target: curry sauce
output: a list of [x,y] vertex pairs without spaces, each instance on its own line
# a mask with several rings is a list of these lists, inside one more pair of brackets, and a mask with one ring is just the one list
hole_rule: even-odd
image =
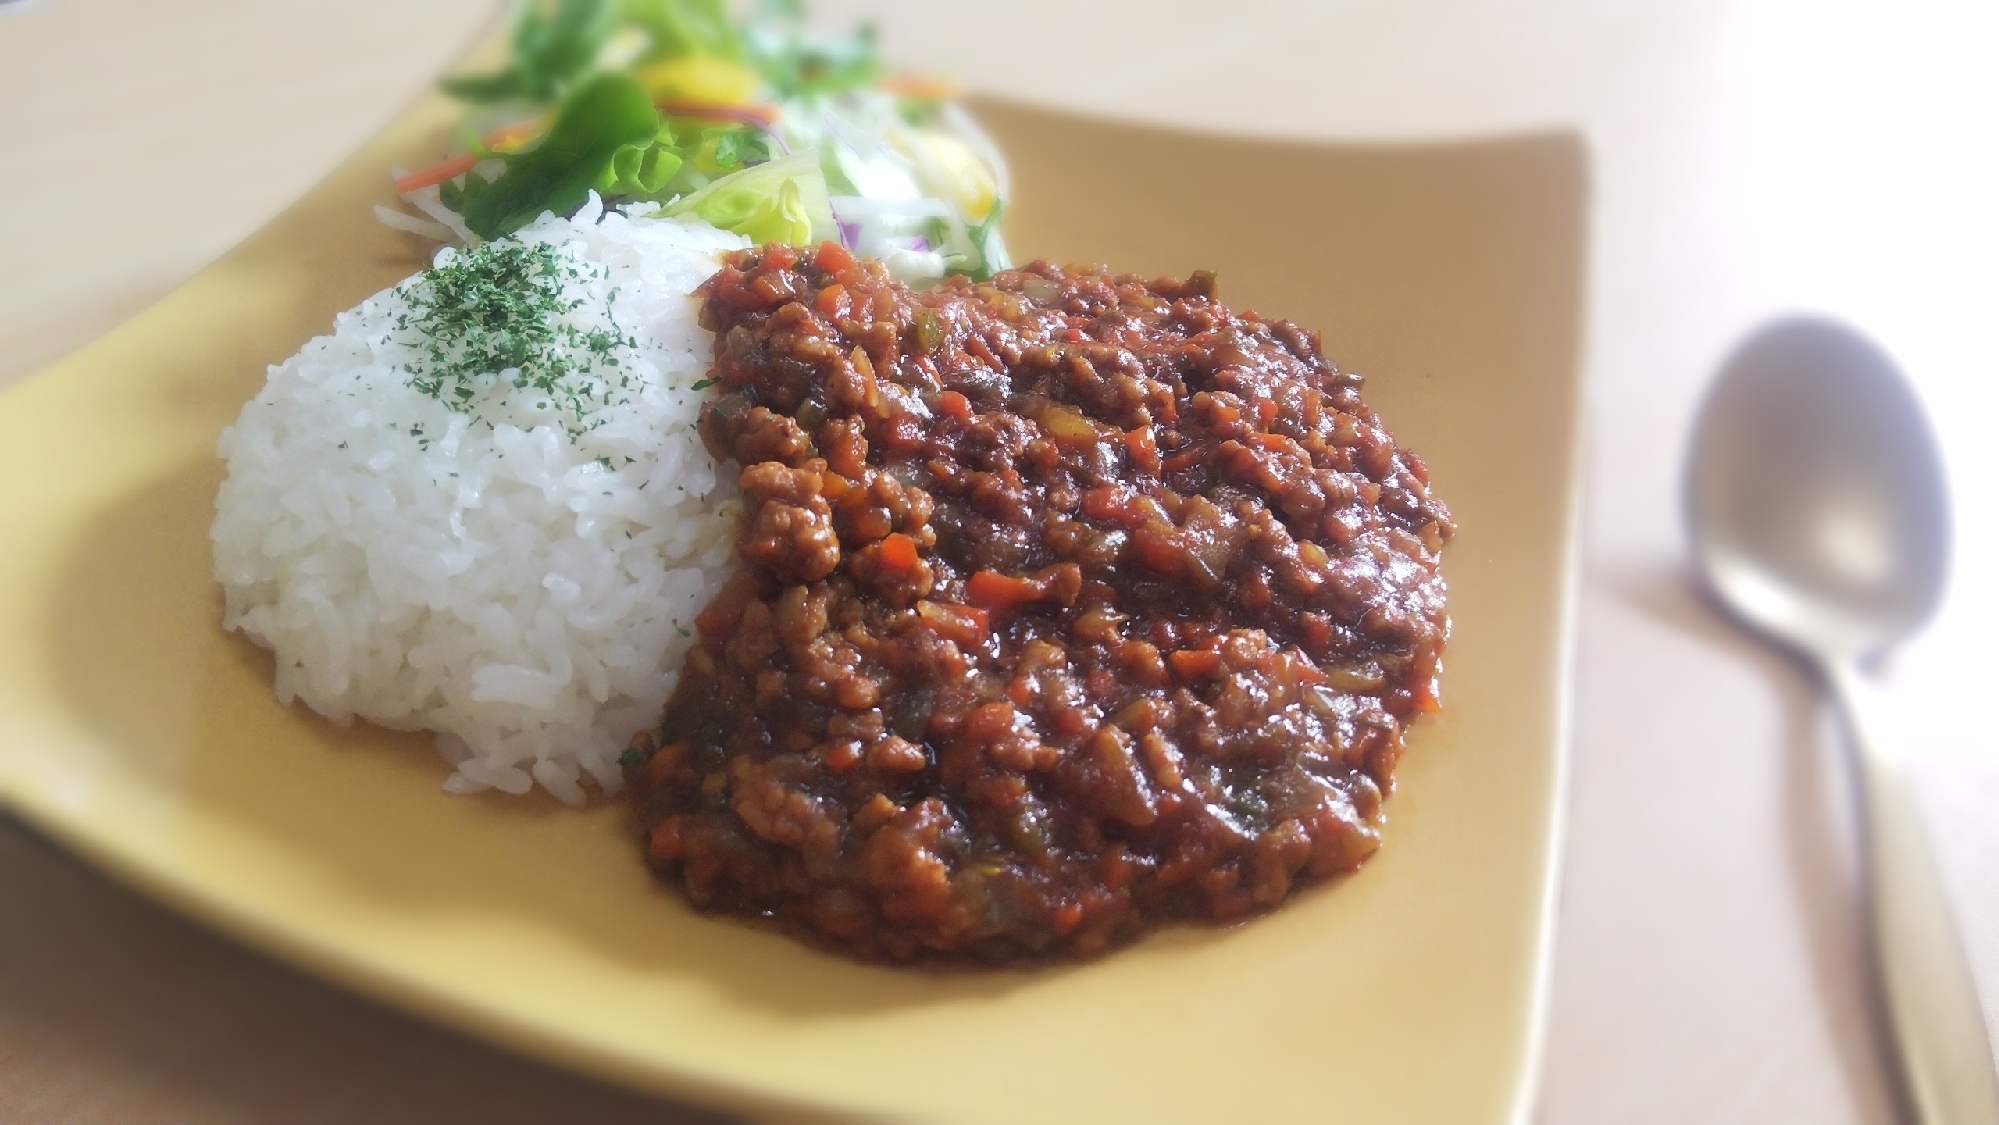
[[1419,456],[1401,448],[1361,399],[1361,379],[1325,362],[1315,333],[1222,306],[1211,275],[1155,281],[1041,264],[915,293],[830,243],[813,252],[776,245],[734,254],[707,287],[703,323],[716,332],[715,394],[701,425],[710,452],[741,469],[743,570],[698,620],[699,640],[656,737],[643,735],[627,772],[653,868],[703,908],[774,918],[805,937],[876,960],[948,954],[995,960],[1097,953],[1167,918],[1229,920],[1282,902],[1299,884],[1355,869],[1379,846],[1384,802],[1411,718],[1436,708],[1448,623],[1439,557],[1454,528]]

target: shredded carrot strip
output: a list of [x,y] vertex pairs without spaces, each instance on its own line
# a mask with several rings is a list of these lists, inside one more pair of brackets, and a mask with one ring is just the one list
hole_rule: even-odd
[[676,99],[668,98],[656,103],[660,110],[672,116],[733,120],[754,119],[767,125],[776,123],[781,113],[778,107],[764,104],[726,104],[689,99]]
[[901,76],[886,76],[877,81],[877,86],[884,91],[901,96],[939,100],[953,100],[959,95],[959,88],[956,83],[946,79],[905,75]]
[[1004,611],[1038,599],[1045,591],[1034,582],[1001,574],[990,570],[979,570],[966,581],[965,596],[973,604],[989,610]]
[[476,154],[467,153],[399,178],[394,183],[394,189],[399,196],[450,180],[469,171],[482,159]]
[[547,118],[537,118],[496,129],[483,139],[484,146],[489,149],[496,149],[502,146],[527,139],[539,134],[547,125]]
[[[395,181],[394,190],[400,195],[445,182],[468,172],[484,158],[481,154],[465,153],[404,176]],[[538,119],[502,127],[483,137],[482,145],[488,150],[532,136],[544,129],[545,121]]]

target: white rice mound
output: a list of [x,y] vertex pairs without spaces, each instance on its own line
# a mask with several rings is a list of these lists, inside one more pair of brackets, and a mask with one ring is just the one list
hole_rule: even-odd
[[396,321],[411,310],[404,284],[370,297],[280,366],[218,443],[228,467],[212,532],[216,577],[225,590],[225,623],[276,654],[276,692],[344,725],[356,716],[390,728],[436,730],[438,750],[457,767],[446,790],[525,793],[537,783],[571,805],[585,801],[584,777],[609,793],[621,782],[617,758],[634,733],[656,722],[675,683],[698,614],[733,570],[737,504],[695,431],[713,336],[699,327],[693,292],[744,239],[699,223],[604,212],[594,198],[573,220],[546,215],[512,238],[555,245],[583,268],[562,294],[583,302],[570,316],[583,331],[607,327],[605,308],[637,346],[618,352],[635,389],[587,414],[587,433],[538,403],[549,396],[482,379],[478,421],[411,387],[409,370],[423,355]]

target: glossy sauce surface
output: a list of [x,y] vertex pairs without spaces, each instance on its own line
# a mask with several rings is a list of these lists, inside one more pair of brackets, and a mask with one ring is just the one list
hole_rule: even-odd
[[1381,808],[1410,718],[1435,707],[1448,620],[1438,558],[1453,528],[1419,458],[1396,444],[1360,397],[1360,379],[1324,362],[1314,333],[1223,307],[1209,275],[1154,281],[1041,265],[914,293],[830,244],[812,253],[779,246],[737,253],[710,284],[703,319],[717,333],[716,397],[702,419],[710,451],[741,468],[743,572],[699,619],[701,638],[658,733],[628,772],[652,867],[705,908],[772,917],[805,937],[877,960],[960,954],[990,960],[1094,954],[1169,917],[1227,920],[1280,903],[1299,883],[1355,869],[1380,844]]

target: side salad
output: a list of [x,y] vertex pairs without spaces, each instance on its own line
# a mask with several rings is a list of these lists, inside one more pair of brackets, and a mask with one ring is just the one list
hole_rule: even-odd
[[468,106],[459,131],[463,152],[428,168],[396,172],[396,193],[419,214],[377,206],[384,223],[443,242],[470,245],[505,236],[547,211],[572,215],[594,192],[606,201],[669,215],[692,215],[755,240],[804,244],[832,239],[859,255],[881,258],[901,280],[919,284],[958,272],[982,279],[1010,264],[998,231],[1008,192],[1007,170],[996,149],[957,104],[949,83],[890,75],[879,61],[872,27],[832,36],[807,30],[800,0],[762,0],[747,20],[735,21],[722,0],[519,0],[506,64],[495,72],[448,78],[443,88]]

